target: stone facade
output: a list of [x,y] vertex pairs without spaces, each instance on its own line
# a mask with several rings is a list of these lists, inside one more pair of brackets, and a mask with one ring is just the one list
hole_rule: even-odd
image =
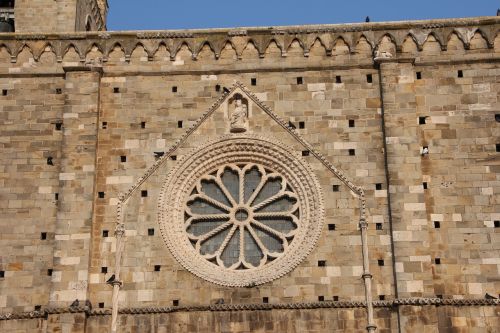
[[[500,18],[481,18],[389,23],[236,29],[141,32],[100,32],[39,35],[57,28],[36,27],[38,34],[7,34],[0,36],[0,185],[0,253],[0,332],[110,332],[113,287],[105,282],[115,273],[116,253],[123,245],[120,269],[118,332],[364,332],[371,323],[381,332],[495,332],[499,326],[500,260],[499,156],[500,152]],[[292,161],[306,165],[314,180],[303,190],[322,202],[319,237],[312,250],[281,275],[235,287],[205,281],[193,273],[167,247],[160,231],[161,213],[169,204],[160,198],[169,175],[203,147],[226,136],[237,136],[244,142],[245,136],[269,139],[286,148]],[[232,134],[230,124],[231,100],[238,92],[246,100],[247,118],[243,133]],[[16,12],[17,23],[30,12]],[[308,183],[302,178],[292,188]],[[368,319],[373,306],[373,324]]]
[[15,31],[21,33],[48,33],[65,32],[106,30],[107,0],[38,0],[34,1],[30,0],[17,0],[15,3]]

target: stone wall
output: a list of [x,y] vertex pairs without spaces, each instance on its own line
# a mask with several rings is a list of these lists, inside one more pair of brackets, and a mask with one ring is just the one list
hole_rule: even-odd
[[45,33],[66,32],[85,31],[87,20],[91,21],[90,22],[91,31],[105,30],[105,19],[96,0],[39,0],[35,1],[25,0],[18,0],[15,5],[15,30],[19,33]]
[[[364,188],[368,221],[369,263],[376,303],[375,320],[380,332],[415,331],[493,332],[498,325],[498,301],[484,299],[486,293],[499,297],[499,182],[498,169],[500,42],[498,17],[458,20],[197,31],[64,34],[43,36],[6,34],[0,42],[0,120],[0,177],[1,237],[0,288],[0,329],[23,332],[39,329],[95,332],[108,330],[112,288],[104,282],[114,273],[116,210],[120,195],[138,183],[125,208],[126,242],[122,266],[123,287],[120,296],[122,330],[200,332],[207,330],[225,332],[274,331],[365,332],[366,320],[358,200],[347,185],[332,172],[332,164],[357,186]],[[162,239],[157,221],[159,191],[170,170],[199,145],[226,133],[227,121],[218,103],[237,83],[252,94],[250,126],[252,134],[272,137],[285,144],[312,167],[319,182],[325,205],[325,221],[317,246],[298,267],[277,280],[249,288],[224,287],[201,280],[176,261]],[[151,175],[136,183],[157,160],[160,152],[167,154]],[[67,309],[72,300],[80,299],[80,308]],[[92,302],[94,310],[82,307],[86,299]],[[278,123],[266,110],[284,121]],[[207,119],[199,117],[214,109]]]

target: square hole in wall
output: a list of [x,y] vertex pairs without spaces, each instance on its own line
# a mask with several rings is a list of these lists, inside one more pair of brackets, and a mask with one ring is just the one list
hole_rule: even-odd
[[58,131],[62,130],[62,123],[60,122],[56,123],[55,124],[55,129]]
[[101,273],[103,274],[107,274],[108,270],[108,268],[106,267],[101,267]]
[[496,152],[500,152],[500,144],[496,144]]
[[434,262],[435,260],[435,264],[440,265],[441,263],[441,259],[439,258],[435,258]]
[[376,190],[382,190],[383,188],[382,187],[382,183],[376,183],[375,186]]
[[328,224],[328,229],[329,231],[333,231],[336,230],[336,225],[334,224]]
[[339,296],[335,296],[337,295],[333,296],[333,301],[339,301]]
[[47,232],[42,232],[40,236],[41,241],[42,240],[46,240],[47,238]]
[[381,223],[376,223],[376,230],[383,230],[383,224]]
[[463,71],[462,70],[458,70],[457,75],[459,78],[463,78]]
[[348,152],[349,152],[349,156],[355,156],[355,149],[349,149]]
[[113,91],[115,94],[120,93],[120,88],[119,87],[115,87],[114,86]]
[[325,301],[325,297],[323,296],[318,296],[318,301],[321,302]]
[[148,236],[154,236],[155,232],[154,228],[149,228],[148,231]]
[[424,191],[426,189],[428,189],[428,183],[426,182],[424,182],[422,183]]
[[47,165],[49,165],[53,166],[54,165],[53,160],[53,158],[52,157],[48,157],[47,160]]
[[336,76],[335,81],[337,84],[342,83],[342,79],[341,76]]
[[50,276],[54,275],[53,274],[53,269],[48,269],[47,271],[47,275]]
[[154,267],[154,271],[157,272],[159,272],[161,269],[161,265],[155,265]]
[[141,197],[148,197],[148,191],[146,190],[141,190]]
[[98,305],[99,308],[104,308],[104,304],[105,306],[104,302],[99,302]]
[[426,118],[425,116],[421,116],[420,118],[419,116],[419,124],[421,125],[426,124]]
[[339,192],[340,190],[340,185],[332,185],[332,191],[335,192]]
[[420,72],[416,72],[416,78],[417,80],[421,80],[422,78],[422,73]]
[[62,94],[62,89],[60,88],[56,88],[56,94]]
[[102,129],[107,129],[107,127],[108,123],[106,122],[102,122],[102,127],[101,125]]
[[218,92],[220,92],[221,88],[221,87],[218,83],[215,87],[215,91]]
[[383,301],[384,299],[385,301],[385,295],[379,295],[379,300]]
[[4,89],[2,91],[2,96],[7,96],[8,94],[8,90]]
[[319,260],[318,263],[318,267],[325,267],[326,265],[326,261],[324,260]]
[[266,304],[269,303],[269,298],[267,297],[263,297],[262,302]]
[[183,128],[183,121],[181,120],[180,119],[177,123],[177,127],[179,128]]
[[0,273],[0,278],[4,278],[5,276],[5,271],[1,270]]
[[368,74],[367,73],[366,78],[367,83],[371,83],[373,82],[373,78],[372,74]]
[[296,79],[297,85],[302,85],[303,83],[303,78],[301,77],[297,77]]
[[302,152],[302,156],[309,156],[310,152],[307,150],[303,151]]
[[177,156],[175,155],[171,155],[170,157],[172,161],[176,161],[177,160]]
[[34,308],[35,311],[40,311],[41,309],[41,305],[35,305]]
[[123,163],[127,161],[127,157],[125,155],[121,155],[123,156],[120,156],[120,161]]
[[177,86],[173,86],[172,88],[172,92],[175,93],[179,92],[178,91],[178,87]]
[[57,201],[59,198],[59,193],[54,193],[54,199]]
[[500,122],[500,114],[495,114],[495,118],[496,122]]
[[162,157],[163,155],[164,157],[164,152],[154,152],[154,155],[156,159],[158,159]]
[[377,260],[378,266],[384,266],[385,264],[383,259],[379,259],[378,262]]
[[140,123],[141,129],[145,129],[146,127],[146,123],[147,122],[143,121]]
[[98,198],[105,198],[105,192],[98,192]]
[[230,90],[226,87],[223,87],[223,92],[225,93],[229,93]]
[[109,237],[109,231],[107,230],[103,230],[102,233],[102,237]]
[[291,121],[288,122],[288,127],[292,129],[296,129],[296,128],[295,124]]
[[173,306],[179,306],[179,300],[173,300],[172,303]]
[[495,220],[494,223],[494,227],[496,228],[500,228],[500,221],[499,220]]
[[255,78],[251,78],[251,84],[252,86],[256,86],[257,82],[257,79]]
[[348,122],[349,125],[347,125],[351,128],[355,127],[355,121],[354,119],[350,119]]
[[305,129],[305,122],[303,121],[299,121],[299,129]]
[[434,228],[438,229],[439,227],[440,229],[440,222],[438,221],[434,221]]

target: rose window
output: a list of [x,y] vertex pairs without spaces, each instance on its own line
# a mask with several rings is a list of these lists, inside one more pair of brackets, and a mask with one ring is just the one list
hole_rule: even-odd
[[243,270],[261,266],[276,259],[284,253],[293,239],[299,223],[299,208],[297,196],[282,176],[259,165],[254,164],[222,166],[212,173],[204,176],[197,182],[194,189],[188,199],[185,217],[185,226],[188,237],[195,250],[207,260],[217,265],[230,269]]
[[239,133],[220,137],[211,142],[204,142],[197,148],[177,160],[169,171],[160,193],[158,217],[162,236],[174,258],[187,270],[208,281],[227,286],[253,286],[274,280],[290,272],[313,250],[323,225],[324,213],[321,189],[310,166],[302,158],[297,150],[293,150],[273,139],[246,133]]

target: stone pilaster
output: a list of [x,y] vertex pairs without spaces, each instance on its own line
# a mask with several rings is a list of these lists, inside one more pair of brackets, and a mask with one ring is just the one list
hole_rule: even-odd
[[434,296],[434,292],[431,271],[431,257],[429,253],[429,238],[426,203],[424,195],[423,178],[423,166],[428,155],[422,155],[422,148],[424,144],[420,142],[419,125],[416,107],[415,84],[415,73],[413,64],[409,62],[396,62],[386,58],[380,62],[381,80],[381,87],[383,95],[388,174],[389,174],[389,189],[391,200],[391,208],[394,249],[396,260],[395,267],[398,285],[399,297],[409,297]]
[[63,118],[64,122],[64,137],[62,147],[62,154],[58,210],[55,237],[54,268],[50,301],[53,306],[66,306],[76,299],[83,301],[87,299],[89,256],[92,223],[97,137],[97,129],[99,102],[99,92],[100,72],[84,67],[66,68],[66,94]]

